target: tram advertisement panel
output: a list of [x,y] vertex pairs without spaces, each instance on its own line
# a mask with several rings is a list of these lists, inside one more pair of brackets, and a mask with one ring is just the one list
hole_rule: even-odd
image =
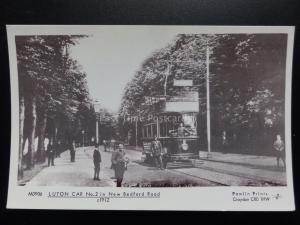
[[291,134],[291,77],[294,27],[188,26],[115,26],[106,25],[84,26],[8,25],[7,30],[11,85],[11,133],[10,168],[7,207],[22,209],[74,209],[97,210],[207,210],[290,211],[295,209],[293,188]]
[[198,92],[196,91],[178,91],[174,96],[167,98],[167,99],[164,110],[166,112],[197,112],[199,111],[199,107]]

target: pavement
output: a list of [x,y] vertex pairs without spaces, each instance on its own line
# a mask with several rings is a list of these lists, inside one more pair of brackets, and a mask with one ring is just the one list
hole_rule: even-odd
[[[114,171],[110,169],[111,163],[111,156],[112,150],[105,153],[102,145],[100,149],[102,160],[100,174],[100,181],[94,181],[93,178],[94,167],[92,157],[94,147],[85,147],[76,149],[76,159],[74,163],[70,162],[70,156],[68,151],[61,154],[61,157],[55,159],[55,166],[46,167],[39,172],[36,176],[26,183],[26,186],[88,186],[86,187],[100,186],[107,187],[116,185],[114,177]],[[160,170],[150,165],[144,164],[142,160],[142,153],[139,151],[125,150],[127,158],[129,158],[130,162],[124,176],[123,186],[129,187],[170,186],[212,186],[216,185],[215,183],[210,181],[188,176],[168,170]]]
[[201,151],[200,152],[200,157],[203,159],[213,161],[230,163],[234,164],[238,164],[246,166],[255,166],[263,169],[272,170],[277,170],[276,158],[271,156],[259,156],[255,155],[239,154],[228,153],[216,152],[211,152],[211,157],[207,158],[207,152]]
[[[161,170],[143,162],[141,150],[126,145],[125,152],[127,157],[129,158],[130,162],[124,176],[123,186],[130,187],[153,187],[166,186],[170,187],[185,186],[269,186],[286,185],[286,174],[285,169],[278,169],[276,166],[276,161],[274,157],[216,153],[212,153],[211,158],[207,159],[204,152],[200,152],[200,162],[197,167],[189,168],[180,168]],[[92,157],[94,147],[89,147],[77,148],[76,153],[76,161],[71,164],[69,151],[62,153],[60,158],[55,158],[55,166],[45,167],[26,184],[26,186],[92,186],[117,186],[113,177],[115,172],[110,168],[111,164],[111,154],[112,150],[104,152],[103,146],[99,146],[102,158],[100,177],[101,181],[94,181],[93,178],[94,167]]]
[[86,186],[115,186],[115,181],[110,177],[113,175],[108,162],[110,162],[109,155],[105,154],[102,154],[102,163],[100,172],[101,180],[97,181],[93,180],[94,168],[92,157],[93,152],[93,148],[89,147],[84,148],[77,148],[75,162],[70,162],[70,156],[69,151],[63,152],[59,158],[55,158],[55,165],[53,166],[46,167],[39,173],[30,181],[26,183],[26,186]]

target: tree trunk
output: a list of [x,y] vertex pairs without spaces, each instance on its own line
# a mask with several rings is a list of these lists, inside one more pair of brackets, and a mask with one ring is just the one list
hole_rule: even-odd
[[30,169],[34,167],[34,159],[35,143],[35,139],[36,121],[37,117],[36,112],[36,97],[34,96],[31,100],[30,105],[31,121],[30,121],[31,123],[29,135],[28,142],[28,153],[27,164],[27,168]]
[[18,179],[22,179],[23,177],[23,161],[22,163],[23,157],[23,130],[24,126],[25,110],[24,97],[22,96],[20,100],[19,109],[19,148],[18,165]]
[[38,141],[37,158],[38,162],[45,162],[45,147],[44,143],[45,139],[45,133],[47,122],[47,115],[45,111],[41,113],[39,133]]

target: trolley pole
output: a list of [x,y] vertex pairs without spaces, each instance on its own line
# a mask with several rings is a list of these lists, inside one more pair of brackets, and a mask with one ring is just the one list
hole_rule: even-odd
[[209,47],[207,43],[206,56],[206,96],[207,118],[207,143],[208,149],[207,158],[211,158],[211,136],[210,111],[210,92],[209,75],[209,53]]
[[167,85],[168,77],[170,74],[170,62],[172,61],[168,61],[167,68],[167,72],[165,77],[164,90],[164,95],[167,96]]

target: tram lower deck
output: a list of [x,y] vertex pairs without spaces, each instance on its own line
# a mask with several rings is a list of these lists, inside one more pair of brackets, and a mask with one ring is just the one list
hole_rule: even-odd
[[157,119],[155,122],[144,124],[142,132],[143,140],[143,152],[146,156],[146,160],[151,160],[152,155],[151,144],[155,137],[158,137],[158,139],[161,143],[163,148],[163,156],[165,161],[167,162],[197,159],[199,158],[199,138],[197,135],[197,113],[174,113],[169,116],[175,116],[178,118],[176,120],[166,121]]

